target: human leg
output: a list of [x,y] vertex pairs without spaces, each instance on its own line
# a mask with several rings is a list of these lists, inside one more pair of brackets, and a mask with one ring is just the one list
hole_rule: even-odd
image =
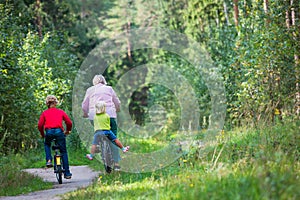
[[[96,151],[96,145],[92,145],[90,152],[90,154],[86,154],[86,158],[90,159],[88,160],[93,160],[93,157]],[[94,121],[92,120],[90,120],[91,125],[94,127]],[[93,141],[94,144],[95,140],[96,133],[95,133]]]
[[86,155],[86,156],[89,160],[93,160],[94,155],[96,151],[97,145],[92,145],[90,152],[91,153]]
[[122,148],[122,150],[124,153],[128,151],[129,150],[129,146],[124,147],[122,143],[121,143],[119,139],[115,139],[114,142],[121,150]]
[[117,139],[117,138],[111,130],[105,130],[107,131],[103,131],[107,137],[113,144],[121,149],[122,149],[123,152],[127,152],[129,148],[129,146],[125,148],[119,139]]
[[97,145],[92,145],[91,150],[91,154],[94,155],[96,151]]
[[[119,163],[121,159],[118,146],[111,144],[112,153],[113,155],[113,159],[115,163],[115,166],[119,166]],[[111,130],[117,138],[117,123],[116,118],[110,118],[110,122]]]
[[51,167],[53,166],[52,163],[51,146],[51,143],[54,137],[53,132],[50,130],[46,130],[45,138],[44,143],[44,147],[46,159],[46,163],[47,167]]
[[69,168],[68,154],[66,146],[66,137],[61,129],[57,129],[56,134],[56,140],[59,147],[60,148],[60,152],[62,156],[63,167],[65,171],[65,178],[70,179],[72,175]]
[[123,147],[122,143],[117,139],[115,139],[114,142],[121,150]]
[[98,144],[99,146],[101,135],[103,135],[105,134],[101,131],[99,130],[95,132],[94,137],[91,148],[90,152],[91,153],[86,155],[86,156],[89,160],[93,160],[93,157],[96,151],[97,147]]

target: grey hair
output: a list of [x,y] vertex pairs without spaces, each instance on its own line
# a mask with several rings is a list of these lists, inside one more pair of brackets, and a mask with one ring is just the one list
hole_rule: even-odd
[[107,83],[103,75],[99,74],[101,75],[95,75],[93,79],[93,85],[96,85],[100,83],[107,85]]

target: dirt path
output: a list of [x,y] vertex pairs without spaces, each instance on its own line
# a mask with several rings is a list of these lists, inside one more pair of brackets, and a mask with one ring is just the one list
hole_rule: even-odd
[[83,187],[86,187],[92,183],[94,179],[99,176],[100,172],[96,172],[92,170],[87,166],[71,166],[70,168],[72,175],[73,173],[72,179],[63,179],[63,184],[58,184],[54,173],[52,168],[48,169],[47,168],[33,169],[26,169],[27,172],[37,175],[41,177],[46,181],[53,182],[53,188],[48,190],[39,191],[31,193],[25,195],[4,197],[0,197],[1,200],[31,200],[35,199],[42,200],[46,200],[50,199],[53,200],[57,200],[62,199],[58,195],[64,194],[68,192],[76,190]]

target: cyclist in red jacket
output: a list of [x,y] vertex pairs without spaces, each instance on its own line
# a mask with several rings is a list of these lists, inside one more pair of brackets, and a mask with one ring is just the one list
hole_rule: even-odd
[[[66,145],[66,135],[70,134],[72,127],[72,122],[67,114],[62,110],[55,107],[58,103],[57,98],[53,95],[48,95],[46,99],[46,104],[49,108],[43,112],[40,117],[38,124],[38,129],[42,137],[45,138],[44,145],[45,152],[46,156],[46,167],[52,167],[51,143],[55,138],[60,149],[62,156],[63,167],[65,171],[64,178],[69,179],[72,177],[69,168],[68,155]],[[64,128],[62,122],[64,121],[66,125],[66,130],[64,133]],[[46,134],[43,134],[45,130]]]

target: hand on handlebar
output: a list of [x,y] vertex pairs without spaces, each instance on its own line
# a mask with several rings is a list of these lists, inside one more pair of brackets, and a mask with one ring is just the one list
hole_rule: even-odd
[[64,134],[66,135],[68,135],[72,132],[68,131],[65,131]]

